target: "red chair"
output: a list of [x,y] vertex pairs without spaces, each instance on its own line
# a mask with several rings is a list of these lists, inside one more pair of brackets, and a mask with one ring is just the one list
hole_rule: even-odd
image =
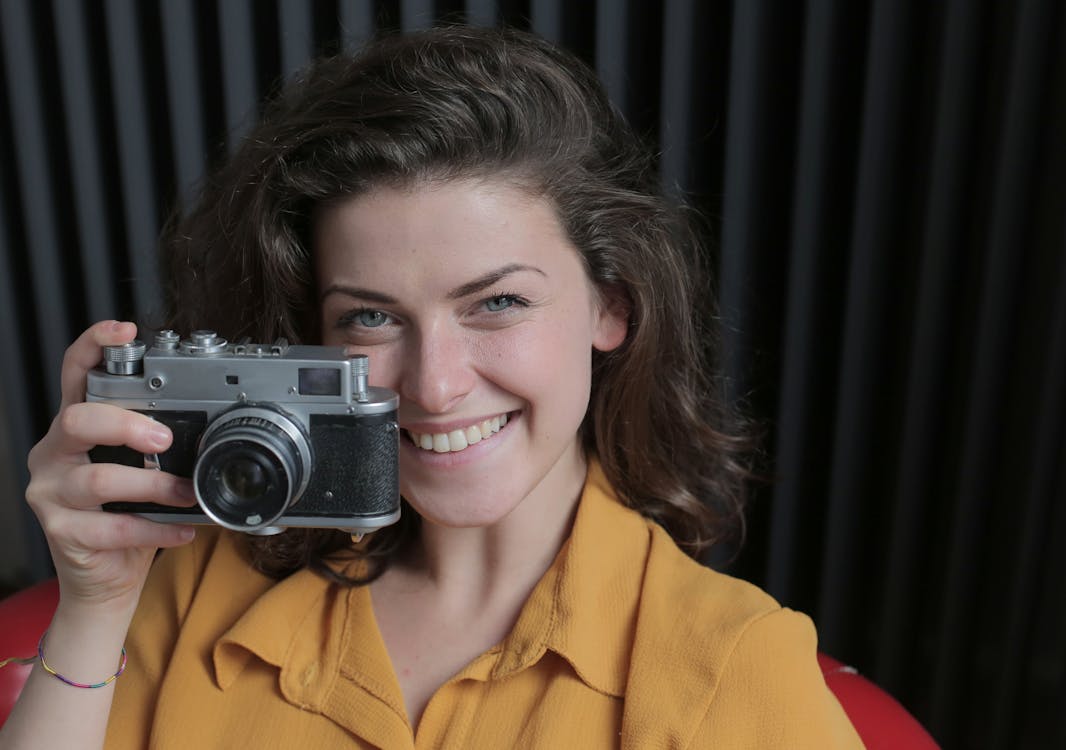
[[[851,668],[824,654],[818,654],[818,660],[827,684],[836,696],[869,750],[884,750],[904,748],[908,750],[930,750],[940,747],[907,710],[886,692]],[[50,579],[0,601],[0,659],[12,656],[28,656],[35,653],[38,641],[50,622],[58,599],[58,585],[54,579]],[[31,669],[29,665],[9,664],[0,669],[0,726],[6,720]]]
[[909,750],[934,750],[940,747],[918,721],[892,696],[852,668],[825,654],[819,653],[817,658],[827,685],[837,698],[868,750],[904,749]]
[[[0,601],[0,660],[12,657],[26,657],[36,654],[39,639],[50,623],[58,600],[59,592],[55,578],[46,580]],[[33,666],[10,663],[0,669],[0,726],[5,722]]]

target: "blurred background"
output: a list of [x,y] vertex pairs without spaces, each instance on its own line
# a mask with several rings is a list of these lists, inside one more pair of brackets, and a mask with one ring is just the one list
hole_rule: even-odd
[[775,478],[751,503],[746,544],[708,561],[766,588],[784,604],[813,615],[823,648],[891,691],[949,748],[1066,748],[1066,138],[1066,8],[1055,0],[917,2],[913,0],[662,0],[507,0],[0,0],[0,338],[7,348],[0,365],[0,595],[51,574],[46,547],[24,500],[26,452],[46,430],[58,404],[61,352],[89,322],[109,317],[147,321],[160,304],[154,245],[162,221],[193,199],[198,181],[238,143],[267,95],[310,58],[347,50],[378,33],[448,21],[528,27],[574,50],[597,68],[618,107],[660,151],[663,184],[707,216],[725,334],[723,354],[730,395],[765,427],[765,471]]

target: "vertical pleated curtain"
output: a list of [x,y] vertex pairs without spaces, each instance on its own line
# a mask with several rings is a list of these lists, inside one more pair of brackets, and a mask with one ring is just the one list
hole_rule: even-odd
[[[897,696],[947,748],[1066,748],[1066,215],[1066,8],[1055,0],[943,0],[811,0],[789,3],[754,0],[443,1],[421,0],[0,0],[0,338],[5,470],[17,487],[26,485],[25,456],[57,409],[61,352],[90,321],[107,318],[145,319],[161,302],[153,247],[162,221],[193,199],[199,180],[239,142],[265,96],[311,57],[352,48],[376,33],[451,21],[528,27],[574,50],[596,67],[618,106],[660,152],[663,185],[705,214],[715,266],[728,394],[761,426],[767,477],[751,502],[746,543],[723,565],[816,619],[823,649],[852,664]],[[28,549],[23,581],[49,575],[48,556],[30,513],[20,509]]]

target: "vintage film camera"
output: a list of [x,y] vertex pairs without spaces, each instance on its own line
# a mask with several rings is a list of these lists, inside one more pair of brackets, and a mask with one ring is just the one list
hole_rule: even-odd
[[368,386],[368,357],[346,355],[341,347],[249,343],[230,344],[212,331],[195,331],[184,341],[171,330],[157,332],[150,350],[140,341],[104,348],[104,363],[88,373],[87,401],[110,403],[146,414],[170,427],[175,438],[170,449],[161,454],[143,454],[124,447],[97,446],[90,451],[91,460],[158,469],[192,479],[200,508],[175,508],[148,503],[113,502],[104,505],[107,511],[135,513],[160,522],[202,524],[213,522],[230,529],[257,534],[273,534],[290,527],[338,528],[359,535],[393,523],[399,519],[397,395],[388,389]]

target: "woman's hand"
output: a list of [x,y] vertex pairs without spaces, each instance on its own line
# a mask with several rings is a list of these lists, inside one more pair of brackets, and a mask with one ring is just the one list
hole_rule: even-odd
[[144,415],[109,404],[84,402],[87,372],[102,361],[102,346],[125,344],[134,338],[137,328],[131,323],[105,321],[92,326],[67,349],[62,366],[62,405],[46,436],[30,451],[28,463],[31,477],[26,496],[45,533],[58,576],[63,603],[80,608],[104,605],[133,608],[157,548],[186,544],[194,535],[192,527],[157,523],[134,515],[103,512],[101,504],[113,501],[150,502],[174,506],[195,506],[195,499],[190,481],[158,470],[91,462],[86,452],[95,445],[124,445],[141,452],[156,453],[168,449],[173,438],[168,428]]

